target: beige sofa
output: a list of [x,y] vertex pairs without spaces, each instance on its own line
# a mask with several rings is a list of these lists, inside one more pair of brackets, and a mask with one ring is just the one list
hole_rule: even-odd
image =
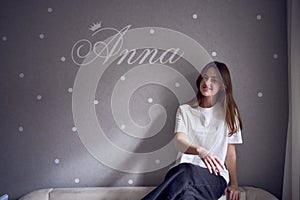
[[[18,200],[139,200],[153,189],[155,187],[89,187],[87,188],[56,188],[42,189],[31,192],[24,196]],[[240,200],[278,200],[274,196],[267,192],[263,190],[258,188],[248,187],[240,187],[241,191],[241,196]],[[222,196],[219,200],[226,200],[226,196]]]

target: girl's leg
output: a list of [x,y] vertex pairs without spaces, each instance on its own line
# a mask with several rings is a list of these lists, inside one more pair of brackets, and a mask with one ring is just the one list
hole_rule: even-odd
[[195,200],[204,200],[217,199],[222,196],[227,184],[224,178],[213,174],[209,173],[207,169],[192,164],[186,163],[182,163],[177,166],[172,168],[167,174],[163,183],[156,188],[143,198],[143,200]]

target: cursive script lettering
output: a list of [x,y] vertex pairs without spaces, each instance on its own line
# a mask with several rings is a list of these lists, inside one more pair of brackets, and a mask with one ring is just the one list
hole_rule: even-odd
[[93,43],[89,40],[85,39],[80,40],[75,43],[72,49],[72,59],[75,64],[83,66],[89,64],[99,57],[104,58],[103,65],[113,56],[122,56],[117,63],[118,65],[123,63],[127,57],[127,64],[143,64],[147,59],[150,64],[160,63],[161,64],[165,64],[169,63],[172,64],[179,60],[184,54],[183,52],[180,52],[180,48],[170,48],[164,51],[158,56],[158,49],[154,48],[153,49],[145,48],[138,56],[137,49],[133,49],[129,50],[124,48],[121,53],[119,53],[122,48],[124,36],[131,26],[131,25],[126,26],[119,31],[115,29],[111,28],[101,28],[101,24],[97,24],[97,29],[93,28],[93,32],[92,36],[93,38],[96,34],[100,34],[102,31],[109,30],[116,33],[110,37],[109,40],[103,41],[97,41]]
[[[180,50],[179,48],[175,49],[176,48],[170,48],[162,53],[155,61],[154,59],[158,53],[158,49],[144,49],[143,52],[134,59],[134,57],[136,54],[137,49],[133,49],[129,51],[128,49],[124,49],[121,54],[122,56],[118,62],[117,63],[117,64],[121,64],[129,54],[129,58],[127,59],[127,63],[130,64],[138,63],[139,64],[143,64],[148,57],[150,56],[149,61],[150,64],[161,63],[161,64],[165,64],[169,62],[171,64],[175,63],[178,59],[183,56],[183,52],[177,59],[174,59]],[[170,55],[168,59],[165,58],[169,52],[171,53],[172,51],[171,57]]]

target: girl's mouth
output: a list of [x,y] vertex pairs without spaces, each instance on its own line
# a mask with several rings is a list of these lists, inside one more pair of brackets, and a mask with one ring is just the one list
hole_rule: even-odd
[[207,86],[203,86],[203,89],[206,90],[212,90],[212,88],[208,88]]

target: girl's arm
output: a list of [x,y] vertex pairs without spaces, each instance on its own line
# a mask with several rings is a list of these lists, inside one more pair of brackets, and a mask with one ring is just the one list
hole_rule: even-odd
[[205,149],[195,145],[189,143],[188,141],[185,133],[177,132],[179,133],[176,133],[174,142],[177,149],[179,151],[186,154],[197,155],[199,155],[199,151],[202,151],[203,155],[203,158],[206,154],[210,153],[209,152],[205,150]]
[[238,183],[236,172],[236,154],[235,145],[233,144],[228,144],[228,148],[226,157],[225,161],[229,174],[230,181],[228,186],[225,191],[225,193],[228,193],[229,200],[239,200],[240,190],[239,192]]
[[187,137],[185,133],[177,132],[179,133],[176,133],[174,142],[177,149],[179,151],[186,154],[198,155],[204,162],[206,166],[211,173],[214,172],[216,175],[221,169],[225,169],[225,167],[221,160],[216,156],[211,153],[204,148],[202,147],[191,144],[188,142]]

